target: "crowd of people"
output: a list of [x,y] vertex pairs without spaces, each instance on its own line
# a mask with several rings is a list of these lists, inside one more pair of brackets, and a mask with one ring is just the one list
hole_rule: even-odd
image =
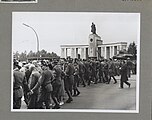
[[24,100],[27,106],[27,109],[60,109],[62,104],[67,103],[71,103],[73,100],[73,98],[79,96],[81,91],[79,90],[79,86],[85,87],[90,85],[93,84],[103,83],[104,84],[110,84],[110,83],[113,78],[115,85],[117,82],[117,78],[116,80],[115,76],[121,76],[120,81],[120,88],[124,88],[123,83],[126,83],[129,88],[131,84],[128,81],[128,77],[130,77],[132,72],[132,74],[136,74],[136,67],[131,60],[121,60],[105,59],[101,60],[91,59],[86,60],[76,59],[66,58],[68,59],[50,60],[42,60],[37,61],[35,60],[24,63],[22,63],[16,60],[14,60],[13,65],[13,109],[19,109],[21,108],[22,100],[21,100],[24,95]]

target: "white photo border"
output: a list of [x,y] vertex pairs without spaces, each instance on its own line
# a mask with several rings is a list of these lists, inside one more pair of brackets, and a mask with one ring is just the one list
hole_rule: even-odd
[[[137,12],[138,13],[133,12],[129,13],[131,12],[125,13],[127,12],[99,12],[102,13],[120,13],[133,14],[131,13],[136,14],[138,14],[139,18],[139,23],[137,35],[138,36],[137,43],[137,66],[136,71],[137,69],[136,76],[137,74],[136,79],[136,101],[135,106],[136,106],[135,108],[137,109],[133,110],[111,110],[89,109],[13,109],[13,42],[11,46],[12,47],[11,56],[12,57],[11,62],[11,112],[54,112],[52,113],[57,112],[75,112],[82,113],[80,112],[93,113],[138,113],[140,112],[139,107],[140,93],[139,95],[140,89],[139,90],[140,84],[140,46],[141,24],[141,13]],[[13,32],[13,16],[14,16],[13,14],[18,13],[14,11],[13,13],[12,11],[12,32]],[[67,12],[70,13],[86,13],[84,12]],[[47,12],[50,13],[59,13],[59,12]],[[97,13],[95,12],[85,12],[88,13]],[[12,34],[12,39],[13,37],[13,33]],[[65,12],[61,12],[60,13],[64,13]],[[31,11],[30,13],[32,13]],[[36,13],[35,11],[34,13]],[[67,13],[66,11],[65,13]]]

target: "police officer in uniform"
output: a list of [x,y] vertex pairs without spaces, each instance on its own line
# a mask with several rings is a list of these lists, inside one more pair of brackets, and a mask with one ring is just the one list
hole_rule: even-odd
[[51,94],[52,90],[53,90],[52,85],[51,83],[53,79],[53,75],[52,70],[51,72],[47,64],[44,64],[43,66],[43,70],[42,75],[41,75],[39,80],[35,86],[33,88],[29,94],[31,95],[32,94],[38,90],[36,89],[39,89],[41,85],[41,87],[40,96],[38,102],[38,107],[39,109],[43,109],[43,102],[45,103],[45,107],[46,109],[50,109],[51,98]]
[[53,62],[53,67],[54,65],[53,69],[54,79],[52,83],[53,89],[52,94],[52,98],[55,104],[55,106],[51,109],[59,109],[60,108],[59,101],[59,94],[61,87],[61,83],[62,85],[61,81],[61,77],[62,71],[60,66],[56,64],[59,62],[56,60]]
[[109,60],[105,59],[104,66],[104,70],[105,82],[108,83],[108,73],[109,75],[108,70],[108,61]]
[[[85,80],[84,80],[85,68],[86,70],[85,66],[81,60],[77,60],[79,67],[79,76],[82,83],[83,87],[86,87]],[[79,82],[78,85],[79,87]]]
[[74,66],[75,71],[74,74],[74,81],[73,90],[74,92],[73,97],[78,96],[80,93],[80,91],[79,91],[77,86],[79,77],[79,67],[77,63],[75,61]]
[[120,88],[123,88],[123,83],[127,84],[130,89],[131,84],[128,82],[127,70],[128,68],[127,69],[127,65],[126,61],[123,61],[123,64],[121,68],[121,75],[120,84]]
[[110,82],[112,77],[115,82],[114,83],[115,85],[117,82],[116,78],[114,77],[115,73],[114,74],[115,70],[115,66],[114,63],[110,57],[109,62],[109,76],[108,85]]
[[23,88],[22,90],[23,87],[28,89],[26,90],[29,90],[28,87],[27,83],[25,79],[25,77],[23,73],[19,71],[19,67],[20,69],[21,67],[20,68],[17,62],[14,62],[13,69],[14,69],[13,72],[13,109],[20,109],[21,105],[21,99],[23,95]]
[[[28,85],[31,90],[37,83],[40,77],[40,75],[39,70],[38,72],[34,65],[31,65],[30,68],[31,73],[32,72],[28,81]],[[37,109],[37,104],[39,92],[39,89],[37,89],[33,94],[29,96],[28,101],[28,109]]]
[[68,101],[67,99],[66,103],[71,103],[71,101],[73,101],[72,95],[72,91],[74,82],[74,70],[75,72],[74,67],[72,63],[72,59],[69,59],[69,62],[66,68],[65,69],[65,82],[64,80],[65,86],[65,90],[68,96]]
[[104,76],[104,72],[103,74],[104,70],[104,65],[103,60],[100,60],[99,67],[99,82],[102,83],[102,82],[105,83]]

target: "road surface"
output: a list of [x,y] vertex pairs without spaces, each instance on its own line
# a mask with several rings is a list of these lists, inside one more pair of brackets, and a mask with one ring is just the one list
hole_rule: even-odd
[[[70,103],[66,103],[60,107],[62,108],[60,109],[90,109],[109,110],[135,110],[136,108],[136,75],[132,75],[130,79],[129,77],[129,82],[131,83],[131,87],[129,89],[128,87],[125,83],[124,85],[124,89],[120,89],[120,76],[116,76],[116,78],[118,82],[117,84],[113,84],[114,81],[112,79],[110,84],[106,84],[100,83],[96,84],[92,84],[89,86],[84,87],[82,86],[79,87],[80,92],[81,92],[79,96],[75,97],[73,97],[73,101]],[[22,102],[22,106],[21,109],[26,109],[26,106],[24,102]],[[65,100],[67,99],[66,97]]]

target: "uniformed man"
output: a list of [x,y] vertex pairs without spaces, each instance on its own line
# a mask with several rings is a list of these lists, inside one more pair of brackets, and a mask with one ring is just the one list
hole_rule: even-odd
[[103,60],[100,60],[99,67],[99,80],[100,84],[101,82],[105,83],[104,76],[104,72],[103,74],[104,70],[104,64]]
[[84,63],[86,69],[85,70],[85,79],[88,85],[90,85],[91,80],[90,76],[91,77],[90,75],[91,71],[91,67],[89,59],[88,61],[87,59]]
[[123,83],[127,84],[130,89],[131,84],[128,82],[127,70],[128,68],[127,69],[127,65],[126,61],[123,61],[123,63],[121,69],[121,75],[120,84],[120,88],[123,88]]
[[92,79],[95,85],[96,84],[98,83],[97,74],[97,65],[95,59],[93,59],[91,63],[92,63]]
[[27,83],[25,79],[25,77],[23,73],[19,71],[19,67],[20,69],[21,67],[20,68],[17,62],[14,62],[13,69],[14,69],[13,72],[13,109],[20,109],[21,105],[21,99],[23,95],[23,89],[21,88],[25,87],[23,88],[28,88]]
[[108,70],[108,60],[106,58],[104,61],[104,70],[105,82],[108,83],[108,73],[109,75]]
[[[32,88],[37,84],[40,77],[40,75],[39,70],[38,72],[34,65],[31,65],[29,69],[30,69],[31,73],[30,77],[28,81],[28,85],[30,89],[34,89]],[[29,96],[28,101],[28,109],[37,109],[37,104],[39,92],[39,89],[35,90],[35,92],[31,95]]]
[[[26,70],[25,71],[25,79],[27,83],[29,83],[29,79],[32,72],[32,71],[29,70],[29,66],[31,65],[26,64],[28,65],[25,65]],[[27,106],[28,104],[28,98],[27,93],[29,92],[28,89],[29,88],[23,88],[24,90],[24,100],[26,104]]]
[[73,101],[72,94],[73,85],[74,81],[74,67],[72,63],[72,59],[69,59],[69,62],[66,68],[65,69],[65,82],[64,80],[65,86],[65,90],[68,96],[68,101],[67,99],[66,103],[71,103],[69,102]]
[[52,94],[52,98],[55,104],[55,106],[51,109],[59,109],[60,108],[59,101],[59,94],[61,87],[61,83],[62,85],[61,81],[61,77],[62,71],[59,65],[57,65],[58,61],[54,61],[53,64],[53,69],[54,79],[52,83],[53,89]]
[[78,96],[80,93],[80,91],[79,91],[77,86],[79,77],[79,67],[77,62],[75,62],[74,65],[75,72],[74,73],[74,83],[73,88],[74,92],[73,97]]
[[30,95],[36,92],[40,87],[41,86],[40,96],[38,102],[37,107],[38,105],[38,109],[43,109],[43,102],[45,103],[45,107],[46,109],[50,109],[51,97],[51,93],[53,89],[52,86],[51,81],[52,83],[53,78],[53,74],[50,70],[47,64],[46,63],[43,67],[43,71],[41,76],[40,77],[40,78],[37,83],[32,89],[30,93],[29,93]]
[[127,62],[128,72],[128,76],[130,79],[131,75],[132,65],[133,65],[131,60],[129,59],[131,58],[127,58]]
[[114,84],[118,83],[117,82],[116,78],[114,77],[115,73],[114,75],[115,69],[115,67],[114,63],[110,57],[109,62],[109,76],[108,85],[110,82],[112,77],[114,81]]
[[[85,70],[86,69],[85,66],[81,60],[77,60],[79,67],[79,76],[83,86],[84,88],[86,86],[84,78]],[[79,82],[78,85],[79,87]]]

